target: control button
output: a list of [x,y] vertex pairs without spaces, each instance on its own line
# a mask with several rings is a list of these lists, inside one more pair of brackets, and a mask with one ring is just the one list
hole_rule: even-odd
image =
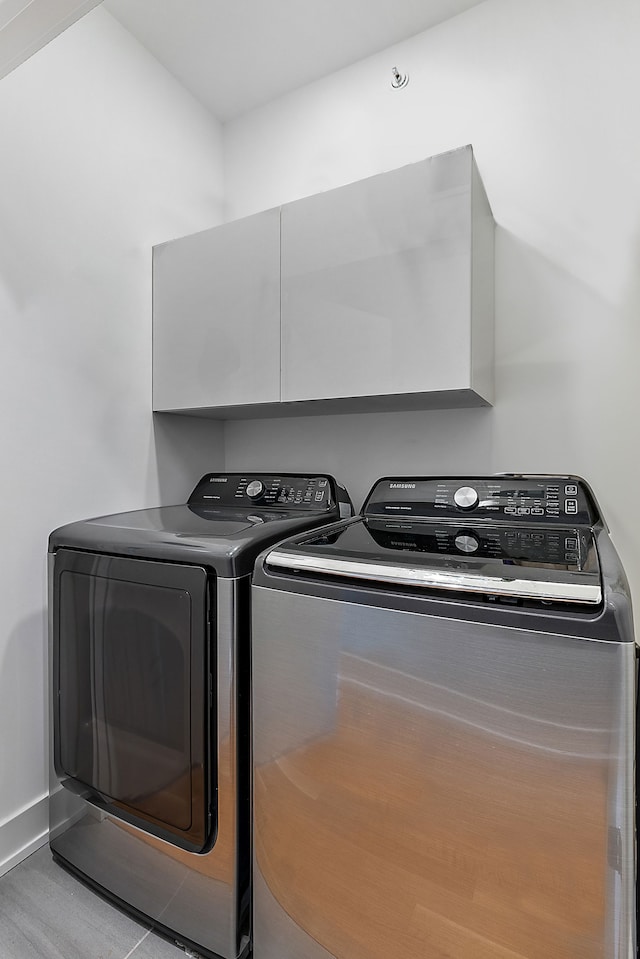
[[566,499],[565,502],[565,512],[568,514],[578,514],[578,503],[577,499]]
[[460,509],[469,510],[474,508],[479,503],[479,497],[477,492],[473,487],[465,486],[456,490],[453,497],[455,503]]
[[251,499],[255,499],[262,495],[265,489],[264,484],[258,480],[254,480],[248,484],[246,488],[246,493]]
[[327,486],[328,481],[325,477],[325,479],[320,479],[318,483],[319,488],[323,488]]
[[324,496],[324,490],[320,490],[315,493],[315,500],[316,502],[320,502],[322,501]]
[[531,515],[544,515],[544,509],[540,507],[533,507],[531,510]]
[[564,541],[565,549],[570,551],[574,551],[578,549],[578,539],[574,537],[566,537]]
[[577,485],[565,485],[565,495],[570,497],[577,496],[578,492],[578,488]]
[[509,515],[516,514],[517,510],[516,507],[511,506],[508,506],[504,507],[504,513]]
[[461,552],[469,554],[477,551],[480,545],[478,539],[471,534],[461,533],[456,536],[454,541],[457,549]]
[[517,511],[518,515],[529,515],[531,512],[531,508],[527,507],[518,507]]

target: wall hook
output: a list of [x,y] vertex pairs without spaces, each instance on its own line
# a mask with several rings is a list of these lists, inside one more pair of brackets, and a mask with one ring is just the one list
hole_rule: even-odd
[[394,66],[392,69],[393,78],[391,82],[391,86],[395,89],[399,89],[405,87],[409,81],[409,77],[408,73],[402,73]]

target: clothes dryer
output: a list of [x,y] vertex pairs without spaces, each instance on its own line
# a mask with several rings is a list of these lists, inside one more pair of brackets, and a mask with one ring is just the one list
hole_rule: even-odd
[[571,476],[399,477],[380,479],[367,498],[361,517],[285,541],[258,558],[253,584],[254,959],[387,959],[391,956],[455,956],[459,959],[628,959],[636,954],[635,849],[635,758],[637,663],[628,586],[598,506],[584,481]]
[[250,950],[250,578],[255,558],[264,547],[292,534],[352,514],[348,493],[328,475],[211,473],[201,479],[186,504],[111,515],[67,525],[52,533],[49,540],[52,752],[50,846],[55,860],[128,910],[198,954],[236,959]]

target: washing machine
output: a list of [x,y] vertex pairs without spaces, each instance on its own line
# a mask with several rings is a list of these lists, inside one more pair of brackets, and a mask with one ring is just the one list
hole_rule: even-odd
[[211,473],[200,479],[186,504],[109,515],[64,526],[51,534],[49,544],[52,757],[50,846],[55,860],[130,912],[197,954],[234,959],[250,952],[250,613],[250,578],[256,556],[266,545],[352,513],[349,497],[330,475]]
[[599,507],[585,481],[573,476],[386,477],[374,484],[360,516],[311,534],[297,535],[258,557],[252,586],[253,627],[254,959],[387,959],[402,956],[511,959],[629,959],[636,956],[635,803],[637,661],[628,585]]

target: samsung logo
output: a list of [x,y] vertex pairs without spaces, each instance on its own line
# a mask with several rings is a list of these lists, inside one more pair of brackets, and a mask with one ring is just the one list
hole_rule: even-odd
[[220,478],[221,477],[210,477],[209,482],[214,483],[226,483],[228,482],[228,478],[224,477]]
[[390,483],[389,486],[390,489],[415,489],[417,484],[413,483]]

